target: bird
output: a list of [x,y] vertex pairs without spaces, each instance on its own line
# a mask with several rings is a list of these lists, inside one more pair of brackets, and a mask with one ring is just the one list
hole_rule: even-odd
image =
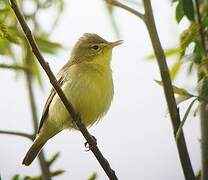
[[[84,33],[77,41],[72,49],[69,60],[60,70],[57,74],[56,78],[67,99],[73,106],[76,112],[78,112],[81,117],[83,124],[88,127],[99,121],[107,112],[111,104],[114,94],[114,90],[111,67],[112,51],[113,48],[123,43],[122,39],[114,42],[109,42],[98,35],[93,33]],[[53,87],[45,104],[37,133],[34,141],[23,159],[22,164],[29,166],[33,161],[47,141],[63,130],[66,129],[77,129],[77,128],[72,121],[72,118],[54,89]]]

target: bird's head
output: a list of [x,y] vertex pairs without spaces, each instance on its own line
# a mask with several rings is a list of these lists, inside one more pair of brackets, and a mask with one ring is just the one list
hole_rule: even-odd
[[102,38],[96,34],[89,33],[85,33],[77,42],[73,48],[72,51],[71,56],[71,60],[74,61],[76,62],[74,63],[80,63],[88,61],[88,62],[93,63],[106,64],[110,64],[110,62],[112,54],[112,49],[116,46],[120,45],[123,41],[121,40],[113,42],[109,42]]

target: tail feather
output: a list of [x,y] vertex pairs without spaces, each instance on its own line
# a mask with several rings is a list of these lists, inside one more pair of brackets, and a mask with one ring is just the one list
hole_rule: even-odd
[[28,166],[32,163],[35,158],[39,153],[42,148],[46,142],[40,142],[40,141],[37,137],[36,139],[28,151],[23,160],[22,164],[26,165],[27,166]]

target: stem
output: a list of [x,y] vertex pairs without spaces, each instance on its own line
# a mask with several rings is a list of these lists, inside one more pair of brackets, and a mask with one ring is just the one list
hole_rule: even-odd
[[207,104],[206,102],[202,102],[200,105],[200,112],[201,128],[201,156],[202,162],[202,180],[208,180],[208,118],[207,114],[208,114]]
[[[180,125],[180,116],[179,112],[174,95],[173,89],[171,81],[168,67],[166,62],[166,58],[158,36],[157,30],[155,24],[154,18],[152,10],[151,1],[149,0],[143,0],[144,7],[145,11],[145,14],[143,15],[135,10],[121,3],[117,0],[104,0],[107,2],[116,6],[124,9],[134,14],[145,22],[146,27],[147,27],[152,44],[159,68],[161,77],[162,78],[164,91],[168,107],[174,132],[174,137],[176,141],[176,134],[178,129]],[[177,147],[181,164],[183,169],[184,177],[185,175],[186,180],[194,180],[195,178],[187,148],[185,140],[183,131],[181,130],[180,138],[176,142]]]
[[19,136],[27,138],[31,140],[35,139],[34,138],[34,135],[29,134],[20,132],[12,131],[10,131],[0,130],[0,134],[6,134]]
[[109,179],[113,180],[117,180],[118,179],[113,169],[111,169],[110,165],[106,159],[104,157],[98,147],[95,140],[90,134],[87,129],[82,122],[79,113],[76,113],[72,105],[68,100],[62,90],[58,83],[56,78],[50,68],[48,64],[44,59],[38,48],[36,43],[31,32],[31,31],[26,23],[24,18],[20,12],[15,0],[10,0],[11,4],[11,8],[12,8],[22,28],[31,47],[33,52],[40,64],[43,68],[48,76],[53,87],[56,91],[64,105],[70,114],[72,118],[73,121],[79,129],[80,131],[87,141],[89,145],[90,149],[93,153],[109,178]]
[[37,111],[35,102],[33,89],[32,86],[32,80],[31,73],[26,73],[26,79],[28,92],[30,104],[32,117],[33,126],[35,130],[35,132],[36,132],[38,128],[38,124]]
[[[174,95],[173,89],[171,81],[168,67],[166,62],[166,58],[162,47],[159,39],[156,27],[152,10],[151,1],[149,0],[143,0],[143,2],[145,10],[145,20],[146,24],[150,37],[153,47],[157,60],[160,71],[161,79],[162,77],[164,91],[169,111],[171,119],[172,125],[174,132],[174,136],[176,140],[176,134],[178,129],[180,125],[180,116],[179,112]],[[184,175],[186,180],[193,180],[196,178],[195,177],[191,163],[187,148],[183,131],[181,131],[181,135],[176,143]]]
[[[38,121],[37,114],[36,105],[34,97],[34,94],[32,86],[32,78],[30,72],[26,72],[26,78],[27,86],[29,97],[30,104],[32,117],[33,121],[33,126],[35,130],[35,132],[37,132],[38,126]],[[45,157],[43,150],[39,153],[38,157],[42,173],[42,176],[43,180],[51,180],[51,177],[49,167],[47,165]],[[30,67],[29,65],[28,67]]]
[[127,11],[128,11],[133,14],[140,18],[140,19],[144,21],[144,14],[143,14],[132,8],[131,8],[128,6],[119,2],[118,0],[105,0],[106,2],[110,4],[121,8],[126,10]]
[[[200,111],[201,129],[201,164],[202,162],[201,179],[204,180],[208,180],[208,115],[208,108],[207,110],[208,103],[204,101],[202,101],[200,105]],[[196,10],[197,17],[197,21],[199,25],[200,33],[200,37],[202,46],[204,53],[205,60],[203,61],[207,61],[207,54],[205,37],[203,31],[203,29],[201,21],[201,16],[199,6],[200,8],[200,4],[198,0],[195,0]],[[202,88],[200,92],[200,96],[204,96],[206,99],[208,96],[207,92],[208,80],[207,75],[206,75],[203,80],[202,84]]]
[[19,65],[12,65],[4,64],[0,64],[0,68],[11,69],[18,70],[22,70],[27,71],[28,70],[27,67]]

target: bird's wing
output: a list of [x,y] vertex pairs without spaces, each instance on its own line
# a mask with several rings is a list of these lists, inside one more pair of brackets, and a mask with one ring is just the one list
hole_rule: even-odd
[[[52,101],[56,93],[55,89],[53,88],[52,88],[49,96],[45,104],[42,115],[38,130],[37,134],[38,133],[39,133],[42,126],[48,114],[48,109],[49,111],[50,104]],[[67,63],[66,65],[62,67],[62,68],[57,75],[57,79],[58,83],[60,86],[61,87],[64,83],[65,76],[67,68],[69,68],[69,66],[67,66]],[[63,73],[60,73],[61,72]]]

